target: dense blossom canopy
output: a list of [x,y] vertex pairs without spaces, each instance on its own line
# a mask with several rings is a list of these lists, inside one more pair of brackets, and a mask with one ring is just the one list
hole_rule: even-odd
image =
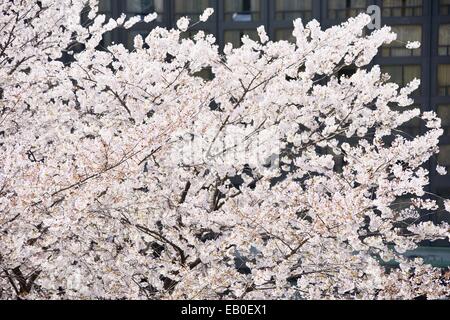
[[[263,27],[258,28],[259,42],[244,35],[242,48],[233,48],[229,43],[221,52],[213,36],[200,31],[190,40],[182,34],[191,27],[188,18],[181,18],[174,30],[155,27],[147,37],[136,36],[132,52],[119,43],[102,49],[99,45],[103,34],[117,28],[130,28],[142,18],[108,20],[98,14],[94,0],[13,0],[0,3],[0,298],[49,299],[145,298],[158,299],[342,299],[406,299],[422,296],[437,298],[450,295],[441,270],[403,255],[425,240],[449,239],[449,224],[434,225],[428,217],[450,208],[449,202],[424,192],[429,180],[424,164],[439,151],[440,121],[434,113],[412,109],[411,93],[421,85],[417,79],[402,89],[370,63],[382,45],[397,39],[388,26],[367,34],[364,29],[371,19],[364,14],[324,31],[316,20],[304,25],[300,19],[293,21],[295,43],[270,40]],[[426,134],[416,137],[407,136],[399,127],[418,116],[428,128]],[[79,22],[84,9],[91,21],[88,25]],[[213,12],[209,8],[199,19],[204,23]],[[357,69],[352,75],[340,71],[349,67]],[[157,17],[152,14],[142,19],[149,23]]]

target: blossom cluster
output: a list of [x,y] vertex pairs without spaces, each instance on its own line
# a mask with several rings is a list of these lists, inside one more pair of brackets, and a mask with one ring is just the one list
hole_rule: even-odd
[[[304,26],[301,18],[293,21],[295,42],[271,41],[263,28],[258,28],[259,42],[244,36],[239,49],[227,44],[222,54],[213,36],[199,30],[190,40],[181,35],[189,28],[189,19],[181,18],[175,29],[154,28],[147,37],[136,36],[132,52],[119,43],[102,49],[99,45],[104,34],[116,28],[129,28],[140,20],[123,16],[116,20],[98,14],[96,0],[16,0],[0,2],[0,299],[104,299],[407,299],[423,296],[433,299],[448,296],[450,288],[439,269],[405,255],[423,242],[449,238],[449,224],[433,224],[424,218],[450,210],[449,202],[426,194],[430,174],[423,164],[439,152],[440,121],[435,114],[412,109],[411,93],[421,85],[418,79],[403,88],[389,81],[378,66],[368,67],[381,46],[397,39],[388,26],[366,35],[364,29],[371,19],[364,14],[324,31],[315,19]],[[223,165],[230,152],[250,149],[268,133],[277,137],[278,145],[263,156],[278,159],[271,171],[244,158]],[[200,138],[206,161],[184,162],[173,156],[184,146],[195,144]],[[428,131],[417,137],[405,136],[399,128],[415,117],[424,122]],[[228,132],[239,132],[233,145],[224,145]],[[87,9],[90,23],[82,24],[79,18]],[[341,75],[341,69],[355,67],[353,75]],[[199,19],[203,22],[214,13],[208,9]],[[157,16],[151,13],[143,21],[152,22]]]

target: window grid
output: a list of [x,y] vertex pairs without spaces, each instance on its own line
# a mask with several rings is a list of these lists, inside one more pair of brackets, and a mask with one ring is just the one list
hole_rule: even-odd
[[[391,77],[390,82],[396,83],[400,86],[404,87],[411,81],[415,78],[422,79],[422,70],[421,65],[413,64],[400,64],[398,65],[386,65],[382,66],[382,72],[390,75]],[[413,93],[412,92],[412,96],[417,96],[422,94],[422,89],[420,88]]]
[[438,47],[438,51],[440,56],[449,56],[450,54],[450,45],[439,45]]
[[439,24],[438,38],[439,36],[438,43],[438,55],[441,56],[449,56],[450,54],[450,24],[441,24],[440,26]]
[[438,0],[439,2],[439,14],[444,16],[449,15],[450,15],[450,1],[448,0]]
[[440,64],[439,63],[437,72],[438,84],[438,95],[441,96],[450,96],[450,64]]
[[440,104],[442,105],[438,105],[437,110],[437,114],[442,121],[442,127],[444,130],[445,131],[444,134],[448,136],[449,134],[450,136],[450,104],[448,105],[444,105]]
[[290,18],[288,17],[302,18],[302,20],[307,21],[312,19],[313,14],[312,10],[276,10],[275,13],[276,20],[287,20]]
[[[191,21],[195,23],[195,22],[199,21],[199,17],[203,12],[207,8],[212,6],[209,0],[174,0],[173,8],[174,14],[174,21],[176,21],[183,16],[187,16]],[[215,20],[215,15],[214,15],[208,19],[212,19],[209,21]]]
[[422,53],[422,48],[415,49],[411,50],[406,48],[405,46],[408,41],[412,42],[417,41],[422,42],[422,37],[423,29],[422,25],[392,25],[392,31],[397,33],[397,40],[389,44],[383,45],[381,53],[383,57],[420,57]]
[[242,22],[252,22],[261,20],[262,0],[224,0],[224,10],[223,14],[225,21]]
[[281,21],[286,20],[293,20],[297,18],[301,18],[305,21],[311,20],[313,16],[313,0],[306,0],[299,2],[287,0],[275,0],[274,12],[275,20]]
[[404,1],[393,1],[391,5],[386,1],[382,1],[382,13],[384,17],[404,17],[423,16],[423,5],[422,1],[416,1],[412,2]]
[[421,55],[421,50],[419,49],[410,50],[405,48],[405,45],[396,45],[394,46],[387,46],[382,48],[382,53],[383,57],[408,57],[406,56],[415,57],[420,57]]
[[328,4],[327,13],[328,19],[335,20],[341,20],[353,17],[363,12],[366,12],[368,5],[368,0],[328,0]]

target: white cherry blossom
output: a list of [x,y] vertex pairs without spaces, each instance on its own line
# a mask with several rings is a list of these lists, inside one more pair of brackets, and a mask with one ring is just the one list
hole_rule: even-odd
[[201,16],[200,14],[200,18],[199,18],[201,22],[206,22],[209,18],[211,16],[214,14],[214,9],[212,8],[206,8],[202,14]]
[[186,17],[181,17],[177,22],[177,26],[179,30],[183,32],[187,31],[187,30],[189,26],[189,19]]
[[419,49],[421,47],[421,43],[418,41],[413,41],[415,42],[408,41],[407,45],[406,43],[406,48],[409,49],[413,50],[414,49]]
[[447,175],[447,171],[445,167],[441,166],[437,166],[436,169],[436,170],[438,174],[443,176]]
[[144,18],[144,22],[149,23],[157,19],[158,18],[158,14],[156,13],[151,13],[147,15]]

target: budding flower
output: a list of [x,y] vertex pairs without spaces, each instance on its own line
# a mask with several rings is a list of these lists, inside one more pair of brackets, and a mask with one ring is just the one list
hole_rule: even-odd
[[186,17],[181,17],[177,22],[177,26],[180,31],[184,32],[188,29],[189,25],[189,19]]
[[98,12],[96,11],[98,10],[92,9],[94,10],[90,10],[88,14],[88,19],[92,20],[96,18],[94,17],[96,17]]
[[158,15],[156,12],[154,13],[148,14],[148,15],[144,17],[144,22],[149,23],[157,19]]
[[125,22],[126,16],[123,12],[120,17],[116,20],[117,24],[117,25],[121,26]]
[[447,171],[445,167],[441,166],[438,165],[436,168],[437,173],[442,176],[443,176],[447,175]]
[[268,37],[264,26],[261,26],[257,28],[258,34],[260,39],[262,43],[267,43],[265,42],[269,41],[269,37]]
[[210,16],[214,13],[214,9],[212,8],[206,8],[203,13],[204,14],[200,15],[200,21],[202,22],[206,22]]
[[420,48],[421,47],[421,43],[418,41],[413,42],[409,41],[408,42],[406,46],[406,48],[411,50]]

